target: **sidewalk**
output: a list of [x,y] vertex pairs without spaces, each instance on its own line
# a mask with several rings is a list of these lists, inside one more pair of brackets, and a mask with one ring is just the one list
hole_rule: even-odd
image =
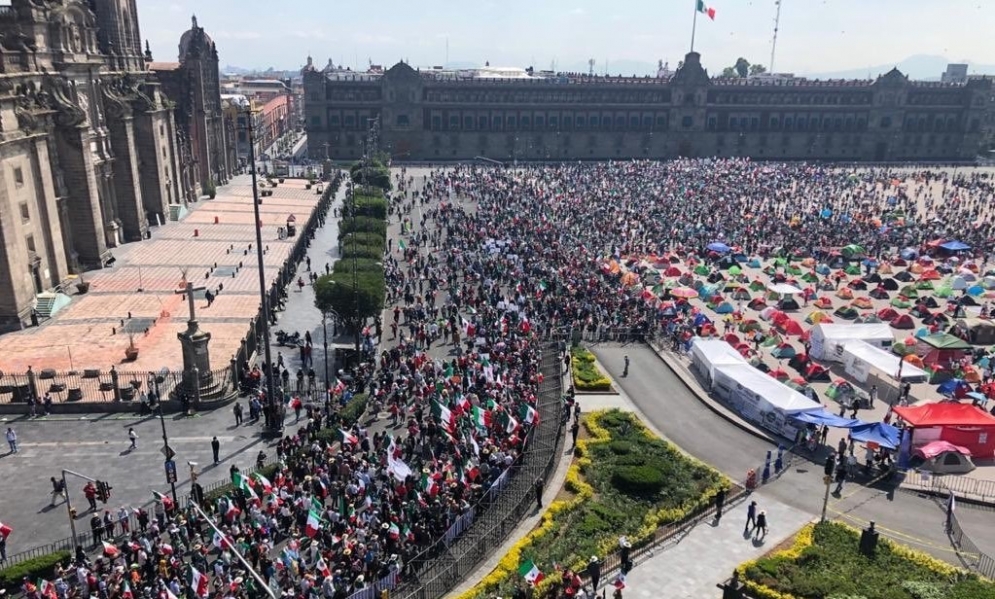
[[[727,513],[719,523],[712,521],[700,523],[684,537],[677,540],[676,545],[657,552],[635,566],[626,577],[624,595],[630,598],[700,599],[721,596],[721,591],[715,586],[732,576],[734,568],[742,562],[757,558],[792,536],[799,528],[811,521],[811,515],[770,498],[762,491],[749,496],[748,501],[757,501],[758,509],[766,512],[770,531],[764,540],[759,542],[745,535],[742,527],[745,522],[746,503],[739,503],[732,513]],[[614,578],[603,581],[603,586],[611,587]]]

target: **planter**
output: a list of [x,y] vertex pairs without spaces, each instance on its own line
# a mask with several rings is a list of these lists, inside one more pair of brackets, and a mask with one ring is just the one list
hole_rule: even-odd
[[281,177],[279,179],[278,177],[278,182],[282,184],[285,180],[285,178]]
[[91,285],[87,282],[82,281],[75,284],[78,294],[84,294],[88,292],[90,286]]
[[309,190],[312,188],[312,184],[311,183],[307,183],[305,187]]
[[130,347],[125,349],[125,355],[126,361],[130,362],[135,361],[138,357],[139,353],[139,349],[135,347]]
[[75,402],[83,400],[83,394],[81,388],[75,387],[69,389],[68,395],[66,401],[71,402]]
[[136,392],[135,388],[129,386],[127,387],[123,387],[119,389],[119,394],[122,401],[132,401],[135,397]]

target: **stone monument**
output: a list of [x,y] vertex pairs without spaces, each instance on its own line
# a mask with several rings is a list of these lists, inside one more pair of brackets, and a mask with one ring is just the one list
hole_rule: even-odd
[[183,358],[183,389],[190,394],[192,400],[199,401],[201,389],[212,386],[212,378],[208,345],[211,338],[211,334],[200,329],[195,314],[194,295],[196,291],[204,290],[204,287],[194,287],[192,282],[186,281],[184,289],[178,290],[174,293],[186,295],[189,309],[189,318],[186,331],[176,334],[182,346]]

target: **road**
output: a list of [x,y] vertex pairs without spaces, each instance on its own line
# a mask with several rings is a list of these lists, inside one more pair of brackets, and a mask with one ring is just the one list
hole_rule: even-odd
[[[641,344],[599,344],[591,348],[604,367],[654,426],[668,439],[696,457],[714,466],[735,480],[742,481],[750,467],[760,471],[766,451],[776,447],[737,427],[708,409],[649,347]],[[903,491],[891,493],[878,489],[847,484],[840,499],[830,497],[829,516],[859,527],[873,519],[881,533],[948,561],[957,562],[944,531],[945,515],[943,507],[931,499]],[[821,511],[825,488],[822,482],[822,466],[796,459],[795,465],[778,480],[765,489],[765,493],[789,505],[818,517]],[[969,532],[981,547],[995,546],[995,527],[973,527]],[[625,354],[630,358],[629,377],[621,377]],[[974,509],[961,506],[964,512]]]

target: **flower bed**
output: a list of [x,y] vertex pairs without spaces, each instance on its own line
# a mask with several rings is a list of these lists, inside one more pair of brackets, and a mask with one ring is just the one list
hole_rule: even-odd
[[791,547],[740,565],[738,569],[750,595],[759,599],[979,599],[995,597],[995,584],[929,556],[882,538],[872,559],[865,556],[858,551],[859,531],[842,524],[827,522],[807,525],[797,534]]
[[575,389],[579,391],[611,391],[611,381],[600,370],[596,364],[594,355],[586,349],[579,347],[574,347],[571,353],[572,376]]
[[[537,596],[541,596],[561,576],[554,569],[554,564],[576,569],[582,567],[593,553],[602,556],[617,548],[618,537],[625,534],[636,547],[648,542],[660,526],[679,520],[708,504],[719,488],[729,488],[730,482],[714,469],[684,454],[672,445],[654,436],[634,415],[616,410],[589,412],[582,421],[591,438],[578,441],[575,460],[568,470],[565,486],[572,497],[552,503],[542,517],[538,526],[514,545],[493,571],[474,587],[462,595],[459,599],[480,599],[506,595],[521,580],[517,568],[529,558],[545,573],[545,579],[539,584]],[[645,467],[663,472],[663,486],[657,486],[657,478],[636,474],[620,481],[616,475],[618,470],[627,468],[639,471]]]

